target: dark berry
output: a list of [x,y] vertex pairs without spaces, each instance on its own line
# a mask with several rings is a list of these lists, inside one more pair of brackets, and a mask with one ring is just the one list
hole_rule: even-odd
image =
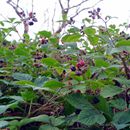
[[14,45],[12,45],[10,46],[9,47],[10,50],[15,50],[16,48],[16,46]]
[[76,67],[75,66],[71,66],[70,70],[71,68],[71,71],[76,71]]
[[81,109],[76,109],[75,114],[77,114],[78,115],[81,111]]
[[88,11],[88,13],[92,13],[92,11]]
[[66,70],[63,70],[63,74],[66,74]]
[[100,12],[102,10],[99,8],[97,8],[97,12]]
[[7,45],[7,42],[5,41],[4,40],[2,44],[5,46]]
[[4,63],[4,60],[2,59],[0,59],[0,63]]
[[30,27],[31,26],[34,24],[31,20],[29,23]]
[[95,104],[99,103],[99,99],[96,97],[94,97],[92,103]]
[[47,58],[47,55],[45,53],[43,57],[46,58]]
[[33,17],[35,18],[32,18],[32,21],[37,22],[38,22],[37,18]]

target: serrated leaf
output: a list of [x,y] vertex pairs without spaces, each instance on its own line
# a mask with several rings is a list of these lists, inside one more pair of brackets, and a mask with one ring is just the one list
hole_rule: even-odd
[[[8,127],[8,121],[0,121],[0,128],[5,128],[7,125]],[[3,130],[4,130],[5,129],[3,129]]]
[[72,34],[70,35],[65,35],[62,39],[63,42],[78,42],[81,36],[80,34]]
[[130,120],[130,110],[128,111],[119,112],[114,115],[112,123],[114,124],[117,129],[118,130],[122,129],[128,126],[130,126],[130,122],[129,124]]
[[127,106],[126,102],[124,102],[126,101],[120,98],[118,99],[114,99],[110,101],[110,104],[111,106],[120,110],[125,110],[125,109]]
[[52,37],[51,36],[51,32],[47,31],[43,30],[45,31],[39,31],[38,34],[43,37],[48,38]]
[[103,124],[105,121],[106,120],[104,116],[102,115],[104,114],[102,114],[97,110],[93,108],[89,109],[83,109],[80,113],[78,117],[78,121],[83,124],[90,126],[96,124],[96,123],[99,124]]
[[32,76],[28,74],[22,73],[20,73],[16,72],[18,73],[13,73],[12,76],[14,79],[19,80],[24,80],[31,81],[32,80]]
[[35,86],[35,84],[33,82],[24,80],[19,80],[21,81],[14,81],[13,83],[17,85],[26,86]]
[[84,29],[84,33],[88,35],[93,35],[97,32],[96,31],[94,28],[88,27]]
[[102,59],[96,59],[95,62],[96,67],[109,67],[109,63],[105,61]]
[[0,114],[4,113],[9,107],[6,105],[0,105]]
[[121,41],[117,41],[119,42],[115,45],[118,47],[123,46],[130,46],[130,40],[123,40]]
[[58,126],[62,124],[63,122],[64,124],[64,120],[63,117],[59,117],[55,118],[56,117],[52,116],[50,117],[50,121],[53,126]]
[[40,122],[49,123],[50,122],[49,117],[48,115],[38,115],[40,116],[32,117],[31,119],[36,122]]
[[100,95],[104,97],[104,98],[111,97],[112,97],[122,92],[123,90],[120,88],[116,86],[107,86],[103,88],[102,89]]
[[59,128],[51,126],[52,125],[41,125],[39,129],[37,130],[61,130]]
[[73,106],[78,109],[82,109],[91,108],[94,106],[90,105],[92,104],[88,102],[87,97],[84,96],[80,94],[73,94],[66,96],[66,100]]
[[47,82],[48,78],[44,76],[41,77],[39,77],[35,79],[34,84],[39,87],[42,87],[46,80]]
[[63,83],[55,80],[51,80],[47,81],[44,85],[44,87],[45,87],[49,88],[53,90],[63,87],[65,85]]
[[43,60],[42,58],[42,63],[47,65],[48,66],[56,66],[60,65],[58,61],[56,59],[52,58],[44,58]]

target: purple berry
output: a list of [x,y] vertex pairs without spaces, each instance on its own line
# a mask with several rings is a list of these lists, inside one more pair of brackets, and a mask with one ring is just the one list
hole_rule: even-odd
[[93,104],[96,104],[100,102],[100,100],[96,97],[94,97],[93,100]]
[[76,71],[76,67],[75,66],[71,66],[70,70],[71,68],[71,71]]
[[34,24],[31,20],[28,24],[31,26]]
[[99,8],[97,8],[97,12],[100,12],[102,10]]

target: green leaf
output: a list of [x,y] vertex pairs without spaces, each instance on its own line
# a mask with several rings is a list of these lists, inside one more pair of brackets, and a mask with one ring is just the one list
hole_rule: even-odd
[[65,35],[62,39],[63,42],[78,42],[81,36],[80,34],[72,34],[70,35]]
[[0,105],[0,114],[4,113],[9,107],[6,105]]
[[61,130],[59,128],[51,126],[52,125],[41,125],[39,129],[37,130]]
[[22,97],[20,96],[10,96],[8,97],[17,101],[22,102],[24,101]]
[[83,95],[79,94],[70,94],[72,95],[68,95],[66,98],[67,101],[73,106],[78,109],[81,109],[82,110],[79,115],[77,121],[82,123],[86,125],[92,125],[96,123],[100,124],[104,123],[106,119],[105,118],[98,110],[93,107],[95,106],[92,106],[92,104],[88,102],[87,97]]
[[121,40],[123,41],[119,41],[116,45],[117,47],[124,46],[130,46],[130,40]]
[[60,65],[58,61],[56,59],[52,58],[44,58],[43,60],[42,58],[42,63],[47,65],[48,66],[52,66],[50,67],[55,66],[56,66]]
[[120,110],[125,110],[125,109],[127,106],[126,101],[120,98],[119,99],[115,99],[110,101],[111,108],[112,107],[116,108]]
[[17,80],[24,80],[31,81],[32,80],[32,76],[28,74],[22,73],[20,73],[16,72],[18,73],[13,73],[12,77]]
[[96,67],[108,67],[109,65],[110,64],[102,59],[96,59],[95,62]]
[[93,108],[89,109],[83,109],[80,113],[78,117],[78,121],[83,124],[90,126],[96,124],[96,123],[99,124],[103,124],[105,121],[106,120],[104,116],[97,110]]
[[27,48],[25,44],[19,44],[17,48],[15,50],[15,54],[19,56],[23,56],[27,58],[28,57],[30,56],[30,52],[28,48]]
[[29,102],[35,99],[36,98],[36,94],[32,89],[28,90],[30,89],[26,90],[28,89],[25,90],[22,92],[21,93],[22,96],[25,101],[29,101]]
[[60,117],[56,118],[53,116],[51,116],[50,119],[51,124],[54,126],[59,126],[64,123],[64,121],[63,117]]
[[48,115],[38,115],[40,116],[32,117],[31,119],[36,122],[40,122],[49,123],[50,122],[49,117]]
[[95,35],[96,31],[94,28],[88,27],[84,29],[84,33],[87,35]]
[[123,90],[122,89],[117,87],[118,86],[107,86],[105,87],[100,91],[102,92],[99,94],[105,98],[110,97],[112,97],[122,92]]
[[50,80],[46,82],[45,81],[44,87],[45,87],[49,88],[53,90],[63,87],[65,85],[63,83],[55,80]]
[[129,52],[130,48],[130,46],[120,46],[116,48],[112,48],[109,53],[110,54],[118,53],[124,51],[124,50]]
[[51,32],[47,31],[43,30],[45,31],[39,31],[38,34],[39,35],[46,38],[50,38],[51,36]]
[[34,82],[23,80],[19,80],[21,81],[14,81],[13,83],[17,85],[24,86],[31,86],[31,87],[36,85],[33,83]]
[[122,129],[128,126],[130,126],[130,122],[129,124],[130,120],[130,110],[128,111],[119,112],[114,115],[112,123],[114,124],[117,129],[118,130]]
[[94,107],[91,105],[92,104],[88,102],[87,97],[84,96],[80,94],[72,94],[67,96],[66,95],[66,100],[73,106],[78,109],[83,109],[90,108],[90,109]]
[[46,80],[47,82],[48,78],[44,76],[40,77],[39,75],[39,77],[35,79],[34,84],[39,87],[43,87],[43,85],[45,82]]
[[[8,127],[8,121],[0,121],[0,128],[5,128],[7,125]],[[4,130],[5,129],[3,129],[3,130]]]

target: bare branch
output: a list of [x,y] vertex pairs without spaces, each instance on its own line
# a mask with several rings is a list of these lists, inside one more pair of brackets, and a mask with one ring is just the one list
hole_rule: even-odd
[[[67,0],[67,8],[64,7],[61,1],[62,0],[59,0],[59,2],[62,12],[62,16],[66,15],[67,19],[65,21],[63,18],[63,21],[59,28],[57,30],[54,34],[55,36],[58,32],[59,34],[62,30],[64,28],[69,24],[75,23],[74,22],[74,20],[72,20],[82,12],[89,9],[94,7],[95,6],[100,2],[104,0],[99,0],[98,2],[93,5],[93,6],[80,9],[80,6],[84,4],[84,3],[90,1],[88,0],[83,0],[78,4],[70,7],[70,0]],[[73,8],[77,8],[77,9],[74,15],[70,17],[69,16],[69,21],[68,18],[68,14],[71,9],[75,9]]]
[[56,11],[56,7],[55,6],[54,11],[52,18],[52,30],[54,34],[54,20]]
[[64,8],[62,4],[61,0],[59,0],[59,3],[62,10],[64,10]]
[[68,8],[70,9],[75,8],[82,5],[84,3],[88,1],[89,0],[83,0],[82,2],[78,4],[71,7]]
[[92,8],[96,6],[99,2],[103,1],[104,0],[99,0],[97,3],[90,7],[84,8],[76,12],[76,14],[71,17],[72,19],[76,17],[78,15],[85,10],[91,9]]

